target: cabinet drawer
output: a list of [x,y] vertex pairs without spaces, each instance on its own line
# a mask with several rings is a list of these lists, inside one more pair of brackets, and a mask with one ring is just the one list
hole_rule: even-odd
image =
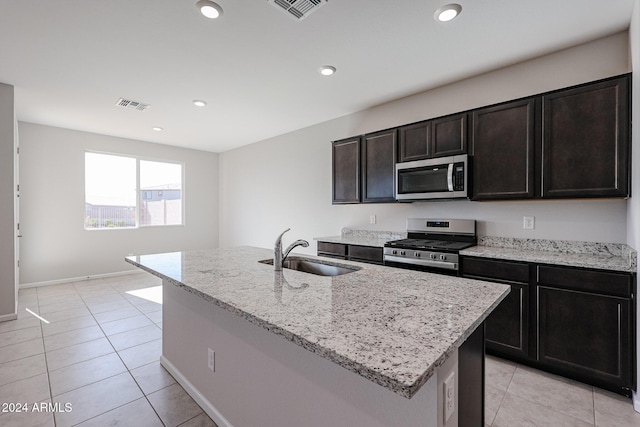
[[620,273],[594,271],[541,265],[538,268],[538,283],[542,285],[551,285],[556,287],[623,297],[630,297],[631,293],[631,275]]
[[355,261],[359,260],[377,263],[382,263],[383,259],[383,248],[375,247],[363,246],[349,245],[349,259]]
[[529,280],[529,265],[519,263],[504,261],[499,261],[468,257],[464,257],[462,267],[464,276],[472,276],[490,279],[491,280],[498,280],[528,284]]
[[317,247],[317,251],[319,255],[325,254],[329,255],[342,257],[346,257],[347,251],[347,245],[343,244],[335,243],[322,242],[318,242]]

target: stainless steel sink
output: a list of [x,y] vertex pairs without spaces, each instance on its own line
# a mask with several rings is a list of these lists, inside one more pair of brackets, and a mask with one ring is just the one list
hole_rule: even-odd
[[[325,263],[303,258],[293,257],[288,257],[283,263],[283,268],[285,268],[322,276],[336,276],[351,273],[359,270],[361,268],[355,267],[349,267]],[[273,265],[273,259],[265,259],[258,262],[265,264]]]

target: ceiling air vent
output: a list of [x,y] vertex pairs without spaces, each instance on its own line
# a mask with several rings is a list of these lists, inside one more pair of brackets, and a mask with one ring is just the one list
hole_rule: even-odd
[[329,1],[327,0],[266,0],[271,4],[275,6],[297,21],[303,20],[309,15],[323,5]]
[[125,108],[140,111],[144,111],[150,107],[150,105],[135,101],[129,100],[127,99],[121,98],[117,101],[116,105]]

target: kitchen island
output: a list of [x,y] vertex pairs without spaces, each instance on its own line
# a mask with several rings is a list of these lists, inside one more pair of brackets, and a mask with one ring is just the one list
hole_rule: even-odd
[[[344,261],[338,263],[355,271],[340,276],[325,277],[288,269],[276,273],[271,265],[258,262],[273,257],[270,250],[248,247],[239,247],[127,257],[127,261],[163,279],[163,353],[161,362],[220,426],[323,426],[330,425],[367,426],[443,426],[440,384],[457,372],[458,350],[473,333],[482,330],[482,322],[508,293],[508,286],[472,280]],[[304,256],[322,263],[337,264],[326,259]],[[455,415],[446,425],[458,425]],[[464,389],[465,383],[454,388]]]

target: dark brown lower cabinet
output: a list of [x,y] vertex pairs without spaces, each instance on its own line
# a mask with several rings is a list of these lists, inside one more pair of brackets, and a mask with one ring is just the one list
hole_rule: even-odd
[[318,242],[317,251],[317,255],[360,262],[364,262],[383,265],[383,247],[377,247],[357,245],[352,245],[328,242]]
[[509,294],[486,320],[486,335],[487,347],[496,352],[524,356],[528,354],[528,319],[529,287],[525,285],[511,284],[511,290]]
[[543,286],[538,286],[538,293],[538,360],[542,363],[590,380],[609,385],[615,384],[621,387],[631,388],[631,314],[630,300],[622,298]]
[[619,273],[541,265],[537,267],[538,343],[538,362],[553,369],[603,388],[622,390],[635,389],[633,367],[635,363],[635,323],[632,275]]
[[511,285],[511,292],[486,320],[485,344],[487,353],[493,354],[628,396],[636,389],[635,376],[636,347],[635,340],[635,297],[636,277],[632,274],[589,269],[487,259],[483,258],[463,257],[461,265],[464,277],[475,278]]
[[317,255],[321,256],[325,256],[335,258],[346,259],[347,253],[347,245],[338,243],[326,242],[318,242],[317,247]]
[[372,263],[379,264],[383,264],[383,248],[377,247],[364,246],[356,245],[349,245],[348,252],[348,259],[354,261],[359,261]]
[[485,322],[485,332],[486,348],[490,353],[502,356],[521,358],[527,358],[529,350],[529,265],[525,263],[464,257],[463,262],[463,273],[464,277],[493,281],[511,286],[511,291],[492,313],[488,317]]

